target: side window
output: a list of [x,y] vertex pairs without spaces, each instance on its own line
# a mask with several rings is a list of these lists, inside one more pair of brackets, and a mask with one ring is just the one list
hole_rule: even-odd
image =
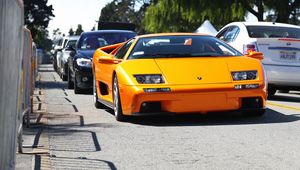
[[229,28],[224,37],[224,41],[229,42],[233,42],[237,36],[240,30],[239,27],[235,26],[233,26]]
[[217,35],[218,38],[226,42],[233,42],[239,33],[240,31],[239,27],[235,26],[231,26],[229,27],[221,32],[221,33]]
[[68,39],[64,39],[63,44],[63,48],[66,47],[66,46]]
[[131,40],[124,45],[124,46],[119,49],[115,56],[115,58],[119,59],[123,59],[127,52],[134,40],[135,39],[131,39]]
[[220,32],[220,33],[216,35],[216,37],[224,41],[224,37],[228,29],[228,27],[224,29]]

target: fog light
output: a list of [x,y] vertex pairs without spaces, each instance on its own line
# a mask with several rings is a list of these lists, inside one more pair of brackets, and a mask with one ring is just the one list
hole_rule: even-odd
[[243,85],[236,85],[235,84],[234,89],[240,90],[238,89],[255,89],[259,87],[259,84],[245,84]]
[[87,77],[83,77],[82,80],[82,82],[87,82],[88,80],[88,78]]
[[145,92],[149,93],[154,92],[169,92],[172,90],[169,88],[145,88],[143,89],[144,91]]

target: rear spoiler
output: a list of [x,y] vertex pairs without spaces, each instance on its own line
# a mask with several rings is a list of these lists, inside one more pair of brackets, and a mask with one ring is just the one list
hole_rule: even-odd
[[107,46],[106,46],[99,48],[99,50],[104,51],[106,53],[114,55],[115,52],[122,46],[123,46],[124,43],[125,43],[127,42],[122,42],[122,43],[115,44]]
[[130,23],[116,22],[105,22],[101,21],[99,22],[98,23],[98,30],[126,30],[135,31],[135,26],[136,28],[135,24]]

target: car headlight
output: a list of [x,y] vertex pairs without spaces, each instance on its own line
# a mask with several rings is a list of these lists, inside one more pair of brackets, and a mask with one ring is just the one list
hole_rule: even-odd
[[165,83],[165,82],[161,74],[145,74],[141,75],[134,75],[134,76],[139,84],[160,84]]
[[234,81],[247,80],[253,80],[257,78],[257,71],[255,70],[251,71],[243,71],[231,72],[232,77]]
[[89,59],[82,58],[78,58],[77,60],[76,58],[76,62],[78,66],[89,67],[93,66],[92,65],[92,61]]

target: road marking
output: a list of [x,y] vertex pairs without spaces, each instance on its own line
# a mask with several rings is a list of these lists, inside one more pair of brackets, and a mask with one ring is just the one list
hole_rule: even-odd
[[268,105],[275,106],[287,109],[289,109],[293,110],[300,111],[300,108],[288,106],[274,103],[272,102],[267,102]]

